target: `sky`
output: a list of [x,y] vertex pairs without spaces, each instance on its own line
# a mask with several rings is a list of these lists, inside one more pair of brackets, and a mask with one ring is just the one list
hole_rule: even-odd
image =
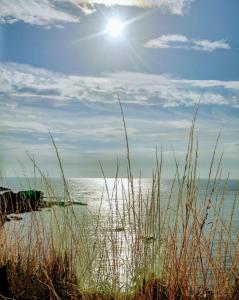
[[[239,17],[239,0],[233,0],[87,0],[0,0],[0,164],[2,172],[7,176],[28,176],[33,174],[34,169],[30,161],[29,156],[34,158],[42,170],[49,176],[59,176],[59,168],[49,133],[53,136],[61,157],[65,172],[68,177],[102,177],[99,161],[103,166],[106,177],[114,176],[118,159],[124,177],[126,152],[123,123],[118,98],[121,99],[126,121],[134,175],[150,176],[155,165],[155,155],[156,147],[163,150],[163,177],[173,177],[175,169],[174,154],[182,167],[185,158],[190,127],[196,106],[199,104],[196,126],[196,133],[199,143],[199,154],[198,175],[202,178],[207,177],[214,146],[220,132],[217,160],[223,151],[223,177],[239,178]],[[121,20],[124,28],[119,36],[113,37],[107,29],[107,24],[114,18]]]

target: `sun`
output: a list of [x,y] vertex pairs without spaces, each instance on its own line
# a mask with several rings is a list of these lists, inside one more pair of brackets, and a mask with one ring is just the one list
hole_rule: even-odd
[[119,18],[115,17],[115,18],[110,19],[107,24],[106,28],[106,32],[113,38],[117,38],[121,36],[124,30],[125,25]]

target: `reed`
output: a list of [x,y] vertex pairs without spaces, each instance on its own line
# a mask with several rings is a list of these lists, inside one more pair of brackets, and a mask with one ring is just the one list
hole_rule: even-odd
[[[166,201],[162,197],[163,152],[156,149],[155,160],[155,169],[152,173],[151,188],[146,194],[142,187],[141,175],[134,179],[127,128],[122,105],[119,100],[125,133],[127,165],[127,179],[118,178],[120,166],[117,162],[115,177],[110,185],[104,173],[104,167],[100,164],[105,184],[97,211],[93,212],[86,208],[85,214],[78,216],[72,202],[71,191],[64,174],[64,170],[56,144],[51,136],[61,174],[64,191],[64,208],[55,206],[48,210],[30,213],[25,226],[16,224],[9,229],[1,230],[0,267],[4,270],[2,277],[5,281],[6,289],[2,289],[2,298],[27,299],[145,299],[239,299],[239,236],[235,237],[232,233],[234,214],[237,206],[238,192],[235,193],[229,217],[224,217],[224,203],[229,177],[225,180],[221,180],[221,168],[222,156],[217,157],[217,147],[219,136],[216,141],[208,173],[208,177],[203,201],[199,200],[198,154],[198,140],[195,134],[196,111],[189,134],[188,143],[184,164],[181,168],[175,155],[175,173]],[[49,180],[33,158],[29,157],[36,174],[42,181],[42,185],[47,197],[57,199],[57,193]]]

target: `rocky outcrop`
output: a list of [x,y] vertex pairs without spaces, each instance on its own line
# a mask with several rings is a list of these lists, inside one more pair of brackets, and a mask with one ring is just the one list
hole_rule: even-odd
[[0,188],[0,214],[2,219],[6,216],[10,214],[18,214],[38,210],[43,207],[43,194],[41,191],[31,190],[25,191],[21,191],[17,193],[15,193],[8,189],[1,187]]

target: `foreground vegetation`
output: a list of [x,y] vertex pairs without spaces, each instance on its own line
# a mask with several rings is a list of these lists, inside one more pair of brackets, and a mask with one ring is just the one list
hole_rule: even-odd
[[[239,299],[239,237],[232,233],[232,229],[238,194],[235,193],[230,214],[224,219],[224,204],[229,178],[221,181],[221,157],[217,160],[216,143],[208,173],[208,177],[204,195],[199,201],[197,168],[198,160],[198,146],[194,131],[195,121],[193,119],[184,166],[181,169],[175,156],[175,174],[167,200],[163,199],[161,190],[163,163],[163,156],[156,153],[155,168],[153,173],[151,190],[146,194],[141,187],[141,179],[133,179],[127,133],[125,129],[128,167],[128,178],[126,183],[118,177],[119,167],[118,165],[113,185],[109,188],[105,178],[105,188],[97,214],[90,216],[90,230],[86,219],[79,218],[71,203],[72,199],[64,174],[57,148],[53,141],[62,174],[62,183],[64,187],[64,200],[67,204],[60,214],[57,208],[50,209],[51,221],[46,228],[43,213],[33,213],[24,240],[18,230],[11,232],[11,237],[1,232],[0,267],[0,289],[4,297],[16,299],[146,299]],[[49,197],[55,198],[55,192],[50,183],[32,158],[32,163],[42,178]]]

